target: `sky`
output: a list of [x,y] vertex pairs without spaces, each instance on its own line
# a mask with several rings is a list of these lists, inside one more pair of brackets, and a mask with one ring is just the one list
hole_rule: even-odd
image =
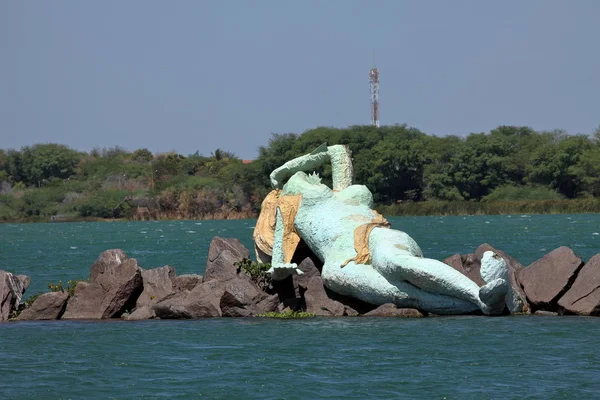
[[600,1],[468,1],[334,0],[172,1],[134,0],[122,1],[32,0],[28,1],[0,1],[0,148],[17,148],[38,143],[62,143],[78,150],[119,146],[132,150],[145,147],[152,151],[209,154],[218,148],[233,152],[242,159],[256,158],[260,145],[267,145],[272,133],[300,133],[319,126],[345,127],[370,123],[368,71],[375,63],[380,72],[380,124],[405,123],[432,135],[466,135],[472,132],[486,132],[500,125],[526,125],[538,130],[564,129],[570,133],[592,133],[600,124]]

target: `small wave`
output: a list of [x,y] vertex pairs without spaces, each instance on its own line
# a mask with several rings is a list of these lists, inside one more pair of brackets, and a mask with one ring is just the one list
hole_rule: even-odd
[[593,232],[592,235],[600,235],[600,233],[596,232]]
[[76,246],[71,246],[70,249],[78,249],[78,247]]
[[189,233],[192,234],[197,232],[195,231],[189,230],[191,231],[186,231],[186,233]]

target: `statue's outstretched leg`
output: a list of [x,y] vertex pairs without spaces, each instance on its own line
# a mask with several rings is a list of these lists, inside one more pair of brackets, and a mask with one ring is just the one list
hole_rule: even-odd
[[[466,300],[475,304],[486,314],[500,314],[504,307],[504,298],[508,289],[508,281],[501,277],[496,277],[481,288],[471,280],[451,267],[439,261],[415,256],[408,249],[403,240],[405,235],[401,232],[390,229],[375,228],[369,236],[369,245],[373,267],[385,277],[392,281],[404,281],[426,291]],[[502,276],[501,273],[494,276]]]

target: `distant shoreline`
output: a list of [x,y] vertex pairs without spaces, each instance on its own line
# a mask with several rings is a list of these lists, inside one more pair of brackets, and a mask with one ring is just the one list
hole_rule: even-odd
[[[600,199],[593,198],[585,199],[535,200],[472,202],[468,201],[439,201],[405,202],[392,205],[382,205],[376,206],[376,210],[386,217],[405,216],[450,216],[528,214],[575,214],[600,213]],[[37,223],[94,222],[154,221],[214,220],[233,220],[257,218],[257,215],[235,214],[230,218],[208,218],[160,217],[155,219],[82,217],[75,215],[56,216],[54,220],[49,217],[40,216],[0,221],[0,223]]]

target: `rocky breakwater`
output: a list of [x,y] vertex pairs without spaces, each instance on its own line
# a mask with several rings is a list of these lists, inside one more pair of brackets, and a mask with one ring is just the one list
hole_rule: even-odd
[[480,286],[484,285],[479,274],[483,255],[487,251],[493,251],[497,257],[503,258],[507,262],[512,289],[507,297],[507,313],[532,313],[538,315],[572,315],[595,316],[600,315],[600,254],[595,255],[585,262],[571,249],[563,246],[552,251],[526,267],[504,252],[494,248],[488,244],[483,244],[476,249],[474,253],[462,255],[456,254],[443,261],[470,278]]
[[[92,265],[89,280],[79,282],[68,290],[58,290],[43,294],[27,302],[27,306],[20,304],[30,279],[0,270],[1,319],[34,320],[68,319],[89,320],[122,318],[126,320],[159,319],[191,319],[213,317],[249,317],[265,315],[283,315],[303,311],[316,316],[351,316],[422,317],[428,314],[417,309],[401,309],[392,304],[376,306],[335,294],[324,287],[320,274],[321,264],[307,249],[300,249],[292,262],[296,262],[304,274],[291,276],[282,281],[271,281],[266,273],[267,265],[249,261],[249,251],[236,239],[216,237],[211,242],[204,276],[195,274],[178,275],[170,265],[146,270],[120,249],[106,250]],[[480,285],[484,285],[480,273],[482,258],[490,256],[489,250],[497,260],[503,259],[507,264],[512,289],[506,297],[505,314],[523,314],[556,315],[561,314],[600,315],[600,253],[585,263],[570,249],[561,246],[525,268],[506,253],[484,243],[471,254],[450,256],[445,262]]]

